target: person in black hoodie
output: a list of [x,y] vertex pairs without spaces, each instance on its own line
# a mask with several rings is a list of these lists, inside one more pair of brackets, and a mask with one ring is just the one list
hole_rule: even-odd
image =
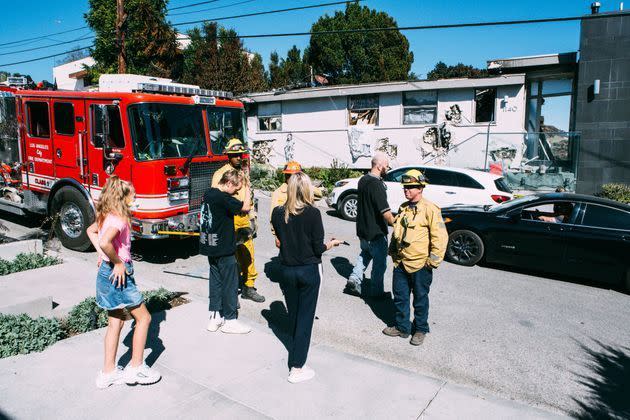
[[332,239],[324,244],[324,230],[320,211],[313,206],[314,199],[312,183],[309,177],[303,173],[296,173],[288,180],[287,199],[285,204],[274,209],[272,215],[272,223],[276,236],[276,244],[280,249],[280,255],[286,292],[296,297],[287,300],[288,311],[294,322],[293,340],[289,355],[288,363],[290,371],[288,381],[292,383],[302,382],[314,378],[315,372],[305,364],[308,353],[321,280],[320,266],[322,253],[338,245],[343,241]]

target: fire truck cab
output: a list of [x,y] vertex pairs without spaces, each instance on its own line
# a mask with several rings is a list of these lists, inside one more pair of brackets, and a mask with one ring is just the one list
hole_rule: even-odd
[[64,246],[77,250],[85,250],[91,247],[85,230],[95,219],[94,205],[109,175],[114,174],[134,184],[139,208],[133,212],[132,231],[134,236],[155,239],[167,237],[163,231],[192,232],[198,230],[198,215],[203,194],[210,184],[213,173],[228,161],[222,150],[229,139],[238,138],[246,145],[247,137],[243,104],[227,92],[202,89],[197,86],[174,83],[170,80],[136,75],[101,75],[98,91],[49,91],[29,90],[12,87],[0,87],[0,209],[19,214],[33,212],[51,216],[56,234]]

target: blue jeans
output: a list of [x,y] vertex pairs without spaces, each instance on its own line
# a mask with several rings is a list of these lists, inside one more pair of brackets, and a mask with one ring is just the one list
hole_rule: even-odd
[[394,302],[396,310],[395,319],[396,326],[399,331],[406,333],[412,333],[412,326],[409,319],[410,313],[410,294],[413,293],[414,320],[415,332],[429,333],[428,317],[429,309],[429,291],[432,280],[432,268],[425,267],[415,272],[411,273],[406,272],[401,264],[393,269],[393,286]]
[[386,270],[387,252],[387,240],[385,236],[380,236],[370,241],[360,238],[360,245],[361,251],[356,261],[353,271],[349,277],[349,281],[359,285],[363,283],[363,275],[368,265],[372,262],[370,294],[377,295],[384,293],[384,275]]

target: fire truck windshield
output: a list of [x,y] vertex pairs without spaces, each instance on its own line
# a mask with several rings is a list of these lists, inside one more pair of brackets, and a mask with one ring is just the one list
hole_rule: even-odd
[[130,127],[134,145],[134,152],[137,159],[143,161],[168,158],[187,157],[192,154],[196,156],[207,155],[207,149],[203,125],[202,110],[201,106],[175,104],[155,103],[131,104],[128,109]]
[[223,154],[225,146],[230,139],[234,138],[238,138],[246,144],[245,140],[246,136],[244,111],[242,109],[226,108],[221,108],[208,106],[206,108],[210,134],[211,146],[213,154]]

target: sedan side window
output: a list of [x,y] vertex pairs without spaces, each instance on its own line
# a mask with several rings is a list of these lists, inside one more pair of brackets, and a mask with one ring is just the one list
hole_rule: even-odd
[[630,230],[630,213],[628,212],[608,207],[595,204],[588,204],[585,213],[582,224],[586,226],[617,229]]
[[388,182],[400,182],[400,180],[402,176],[406,171],[406,169],[397,169],[391,171],[387,173],[384,180]]
[[428,168],[423,171],[428,181],[429,185],[436,185],[449,186],[458,187],[458,181],[453,172],[445,170],[430,168]]
[[553,203],[547,203],[530,206],[523,208],[521,215],[521,219],[539,221],[549,223],[567,223],[571,220],[571,216],[575,207],[575,204],[571,202],[557,202]]

